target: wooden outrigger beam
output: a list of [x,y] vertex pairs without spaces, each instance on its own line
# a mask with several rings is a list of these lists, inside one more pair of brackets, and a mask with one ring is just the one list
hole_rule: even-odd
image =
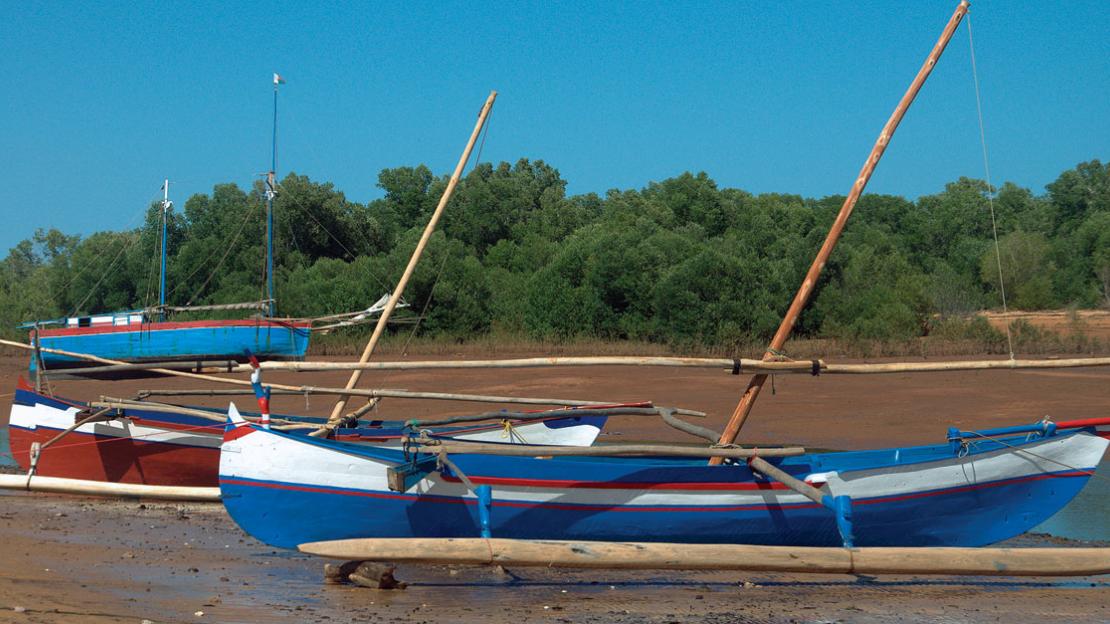
[[15,475],[0,474],[0,489],[6,489],[83,495],[144,498],[181,501],[220,502],[220,489],[215,487],[159,486],[141,484],[121,483],[39,476]]
[[[281,384],[263,383],[264,387],[299,394],[322,394],[360,396],[370,398],[395,398],[514,404],[541,405],[584,406],[620,403],[616,401],[581,400],[575,399],[521,397],[412,391],[403,390],[377,389],[334,388],[305,385],[299,386]],[[251,386],[250,381],[224,378],[182,371],[158,368],[152,370],[161,374],[241,386]],[[56,349],[41,348],[41,351],[108,364],[121,365],[126,363],[96,356]],[[34,350],[33,346],[22,343],[0,339],[0,344],[18,348]],[[703,412],[681,409],[675,413],[692,416],[705,416]]]
[[1110,573],[1110,548],[972,548],[950,547],[867,547],[863,548],[756,546],[752,545],[524,540],[489,538],[366,538],[306,543],[297,547],[301,552],[335,559],[421,564],[499,565],[507,567],[547,567],[593,569],[658,569],[840,574],[903,574],[999,576],[1086,576]]
[[587,447],[489,443],[443,440],[434,439],[423,441],[418,438],[409,438],[406,442],[414,441],[418,450],[431,453],[496,455],[534,457],[567,456],[629,456],[648,457],[652,456],[705,458],[712,457],[744,459],[756,457],[793,457],[805,454],[806,450],[801,447],[789,447],[750,449],[726,447],[703,447],[672,445],[640,444],[606,444]]
[[[811,297],[818,280],[852,212],[900,122],[939,59],[969,7],[967,0],[961,0],[926,60],[883,128],[837,216],[828,234],[772,340],[764,356],[765,360],[774,359],[781,352],[801,313]],[[729,420],[720,440],[721,444],[733,444],[743,426],[768,376],[765,372],[753,376]],[[710,464],[719,464],[721,460],[713,459]]]
[[[1110,366],[1110,357],[1071,358],[1051,359],[939,361],[923,362],[897,362],[866,364],[843,364],[829,363],[821,359],[786,361],[748,359],[674,357],[660,356],[572,356],[482,360],[339,362],[286,362],[270,361],[259,363],[263,370],[314,372],[352,370],[437,370],[615,366],[692,368],[730,370],[738,374],[745,371],[773,373],[836,374],[882,374],[916,372],[937,372],[971,370],[1016,369],[1042,369]],[[233,372],[250,373],[251,367],[246,364],[234,366]]]
[[[382,335],[393,310],[397,305],[422,254],[463,173],[472,151],[492,108],[497,95],[497,91],[492,91],[481,109],[474,129],[437,206],[429,220],[405,270],[380,315],[374,330],[360,357],[360,362],[365,363],[369,360]],[[345,394],[340,396],[333,409],[327,425],[312,436],[324,436],[337,425],[349,396]],[[356,369],[351,375],[346,385],[346,389],[353,389],[360,379],[361,371]]]

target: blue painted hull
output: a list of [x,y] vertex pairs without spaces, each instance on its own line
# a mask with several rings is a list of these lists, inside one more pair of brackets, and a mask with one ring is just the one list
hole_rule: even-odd
[[[717,466],[682,460],[505,457],[457,454],[451,459],[473,484],[491,486],[490,527],[492,536],[509,538],[837,546],[843,543],[834,513],[752,473],[745,465]],[[981,442],[968,452],[956,453],[950,445],[806,455],[773,461],[783,470],[806,480],[826,475],[828,493],[852,496],[851,519],[856,546],[984,546],[1024,533],[1056,513],[1082,489],[1106,448],[1106,441],[1086,431],[1041,439],[1009,438],[1005,443]],[[292,548],[306,542],[365,537],[479,537],[479,499],[449,471],[433,472],[407,494],[389,490],[381,477],[387,468],[405,463],[401,453],[259,431],[226,434],[221,457],[220,484],[228,514],[248,533],[273,546]],[[1026,454],[1055,453],[1034,467]],[[1061,469],[1060,460],[1078,469]]]
[[[817,546],[841,546],[841,539],[833,514],[817,505],[739,508],[709,507],[694,509],[643,510],[615,505],[605,510],[573,505],[562,508],[501,505],[494,501],[491,516],[492,536],[505,538]],[[289,484],[222,482],[224,504],[233,518],[257,539],[274,546],[288,548],[307,542],[366,537],[478,537],[480,528],[476,501],[451,497],[300,491],[287,489]],[[855,505],[853,519],[857,546],[983,546],[1021,534],[1055,514],[1084,487],[1085,477],[998,485],[987,490]]]
[[[310,330],[306,324],[295,325],[261,319],[257,320],[169,323],[146,323],[126,327],[84,328],[77,330],[43,330],[39,339],[42,347],[95,355],[104,358],[129,362],[219,360],[243,359],[245,350],[249,350],[261,359],[303,359],[309,344]],[[77,365],[90,365],[87,361],[43,352],[42,357],[46,368],[65,368]],[[31,358],[31,370],[35,369],[35,358]]]

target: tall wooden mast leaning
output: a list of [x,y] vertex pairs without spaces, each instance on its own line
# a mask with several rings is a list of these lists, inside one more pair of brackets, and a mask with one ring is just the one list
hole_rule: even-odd
[[[498,93],[492,90],[479,114],[475,127],[450,179],[447,186],[420,239],[399,282],[390,297],[360,358],[360,363],[368,362],[383,333],[389,318],[398,303],[433,232],[462,175],[477,140],[484,126]],[[327,425],[311,434],[313,436],[323,436],[335,428],[350,396],[344,395],[339,398],[330,415]],[[361,376],[362,370],[353,371],[345,388],[349,390],[356,386]]]
[[[801,312],[809,301],[816,283],[845,226],[846,222],[900,122],[942,54],[969,7],[967,0],[961,0],[929,55],[882,130],[837,216],[822,246],[764,355],[763,360],[772,359],[784,346]],[[733,444],[743,426],[767,378],[767,374],[755,374],[743,394],[719,440],[720,444]],[[713,458],[710,463],[714,465],[721,463],[721,458]]]

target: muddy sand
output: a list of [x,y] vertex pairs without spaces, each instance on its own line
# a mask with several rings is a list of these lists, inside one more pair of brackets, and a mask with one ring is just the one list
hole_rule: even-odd
[[[321,560],[268,548],[242,533],[217,505],[174,505],[8,493],[0,496],[0,622],[324,622],[333,621],[638,622],[882,622],[925,621],[978,622],[1110,622],[1110,578],[1056,579],[998,579],[931,577],[784,576],[771,574],[509,570],[505,575],[482,567],[402,566],[396,576],[412,584],[401,592],[323,585]],[[748,443],[789,442],[816,448],[848,448],[940,442],[947,427],[976,428],[1035,421],[1047,416],[1060,420],[1110,415],[1110,370],[1073,369],[1057,371],[1003,371],[876,376],[777,375],[774,394],[765,391],[741,437]],[[576,369],[372,373],[364,376],[364,387],[621,401],[647,400],[704,411],[711,415],[703,423],[720,429],[748,378],[710,370],[592,368]],[[54,385],[57,393],[86,400],[100,395],[127,396],[142,388],[198,388],[193,381],[145,379],[119,382],[61,381]],[[419,417],[485,411],[490,405],[386,400],[375,415],[380,418]],[[613,419],[603,440],[685,439],[657,422],[627,417]],[[331,408],[327,397],[275,397],[275,410],[323,415]],[[7,419],[8,393],[25,364],[21,358],[0,358],[0,421]],[[344,374],[269,374],[268,381],[337,386],[346,379]],[[1016,543],[1037,546],[1046,539],[1025,537]],[[222,405],[227,399],[203,399],[192,403]]]

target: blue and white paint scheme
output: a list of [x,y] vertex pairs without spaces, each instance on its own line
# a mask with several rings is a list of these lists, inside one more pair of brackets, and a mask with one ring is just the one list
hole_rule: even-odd
[[[271,545],[290,549],[307,542],[366,537],[501,537],[531,539],[604,540],[838,546],[844,542],[835,513],[788,489],[756,475],[744,464],[715,466],[685,459],[544,458],[454,454],[449,458],[479,491],[471,491],[447,466],[428,470],[405,492],[390,490],[387,471],[420,462],[421,455],[267,431],[245,421],[232,409],[221,452],[219,481],[227,512],[246,532]],[[1109,444],[1089,428],[931,446],[814,454],[772,460],[779,468],[835,497],[849,496],[853,540],[856,546],[981,546],[1022,534],[1054,514],[1082,490]],[[482,516],[488,514],[488,530],[484,530]]]

